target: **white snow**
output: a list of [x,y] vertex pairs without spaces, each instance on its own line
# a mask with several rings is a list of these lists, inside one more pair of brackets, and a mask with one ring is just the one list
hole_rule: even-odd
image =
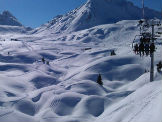
[[[124,20],[114,24],[101,25],[85,30],[57,36],[48,34],[46,36],[39,34],[33,35],[29,35],[17,33],[12,34],[13,38],[15,38],[19,41],[10,41],[10,37],[11,33],[7,33],[0,38],[7,40],[0,42],[1,46],[0,65],[0,76],[1,80],[0,93],[0,121],[7,122],[11,121],[15,122],[24,121],[28,121],[35,122],[40,121],[44,122],[65,121],[95,121],[136,122],[136,121],[161,122],[161,98],[161,74],[155,72],[155,81],[151,83],[149,81],[149,73],[145,73],[145,69],[149,70],[150,62],[150,57],[139,57],[134,54],[131,47],[132,41],[137,33],[138,35],[137,21],[128,21]],[[155,62],[157,63],[161,57],[161,46],[157,44],[157,50],[155,56]],[[99,72],[101,73],[104,84],[103,87],[98,85],[96,81]],[[42,56],[49,61],[49,65],[41,63]],[[117,54],[116,56],[110,56],[110,50],[115,50]]]
[[[78,31],[54,34],[47,31],[32,34],[22,27],[14,26],[0,26],[0,28],[6,28],[6,30],[2,29],[0,31],[1,35],[0,36],[0,86],[0,122],[20,122],[24,121],[29,122],[89,122],[93,121],[98,122],[162,122],[161,112],[162,114],[162,84],[161,73],[156,72],[156,65],[161,59],[162,55],[161,51],[162,49],[161,45],[157,45],[157,49],[155,53],[155,82],[149,82],[149,72],[145,72],[145,70],[150,70],[150,57],[142,57],[135,55],[132,49],[132,42],[134,39],[135,35],[139,34],[138,21],[136,20],[124,20],[113,24],[105,24],[99,25]],[[97,77],[100,72],[103,82],[103,86],[101,86],[96,83]],[[109,56],[112,50],[115,50],[117,55],[113,56]],[[47,62],[48,60],[50,65],[41,62],[43,56]],[[15,32],[10,32],[11,28],[17,28]],[[160,42],[162,40],[156,40]]]
[[[133,3],[125,0],[88,0],[85,4],[68,13],[64,15],[60,15],[55,17],[52,21],[49,21],[49,22],[34,30],[33,33],[41,33],[43,34],[48,32],[49,33],[55,33],[53,34],[72,32],[90,28],[95,26],[110,23],[114,23],[123,20],[137,20],[142,18],[142,13],[141,15],[142,9],[133,5]],[[157,17],[155,18],[160,18],[161,16],[160,12],[158,12],[148,8],[145,8],[145,16],[147,19]]]

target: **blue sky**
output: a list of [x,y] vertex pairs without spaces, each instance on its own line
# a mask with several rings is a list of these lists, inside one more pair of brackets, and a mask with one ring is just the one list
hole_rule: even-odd
[[[45,23],[50,20],[55,16],[59,14],[64,14],[71,10],[72,10],[77,7],[86,2],[86,0],[0,0],[0,12],[2,12],[4,10],[9,10],[23,25],[33,27],[37,27]],[[157,10],[160,10],[161,8],[160,6],[162,2],[161,2],[162,0],[145,0],[146,6],[148,6]],[[129,0],[135,3],[137,5],[141,6],[141,0]]]

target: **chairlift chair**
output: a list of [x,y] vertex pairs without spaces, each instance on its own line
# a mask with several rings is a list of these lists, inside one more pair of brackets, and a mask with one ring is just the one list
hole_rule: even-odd
[[161,35],[162,33],[162,27],[159,27],[157,31],[157,34]]

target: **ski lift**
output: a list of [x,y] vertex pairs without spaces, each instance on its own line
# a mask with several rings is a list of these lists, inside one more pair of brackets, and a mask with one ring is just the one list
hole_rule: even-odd
[[156,33],[160,35],[162,34],[162,30],[161,32],[159,31]]
[[143,24],[145,20],[143,19],[142,19],[138,21],[140,26],[141,25]]
[[140,42],[140,40],[142,37],[142,35],[136,35],[132,43],[132,47],[133,51],[136,51],[137,44],[138,46]]
[[134,51],[136,55],[140,55],[140,56],[144,55],[148,56],[150,54],[155,51],[155,50],[151,48],[151,44],[152,45],[156,46],[153,44],[155,43],[152,44],[151,41],[152,37],[151,33],[147,32],[143,32],[142,34],[138,35],[136,35],[133,41],[132,45],[133,51]]
[[137,22],[139,23],[138,26],[140,26],[140,33],[143,34],[141,33],[146,33],[148,30],[150,26],[149,23],[149,21],[145,19],[142,19]]
[[159,61],[158,65],[157,63],[157,70],[158,72],[162,72],[162,61]]
[[[155,52],[155,43],[154,43],[157,38],[157,37],[154,36],[156,35],[152,35],[151,31],[150,33],[150,27],[154,28],[154,26],[159,26],[161,25],[159,20],[157,19],[150,20],[142,19],[140,21],[139,19],[140,31],[140,35],[136,35],[133,41],[132,46],[134,52],[136,52],[134,53],[138,55],[138,53],[141,57],[141,55],[145,56],[144,55],[148,56],[148,55],[152,56],[150,55]],[[137,38],[138,36],[138,40]],[[151,41],[152,40],[154,41]]]
[[147,32],[143,33],[142,32],[142,37],[140,39],[140,43],[145,43],[143,44],[150,43],[151,37],[151,33]]
[[162,27],[159,27],[157,31],[157,34],[160,34],[158,35],[162,34]]
[[138,36],[140,40],[141,35],[136,35],[132,43],[132,48],[134,48],[134,45],[138,43],[140,42],[138,41],[136,41]]
[[146,20],[143,25],[144,28],[149,28],[150,26],[148,21]]
[[143,44],[150,43],[151,38],[145,37],[141,37],[140,39],[140,43],[145,43]]
[[161,26],[161,25],[160,21],[158,24],[157,22],[157,26]]

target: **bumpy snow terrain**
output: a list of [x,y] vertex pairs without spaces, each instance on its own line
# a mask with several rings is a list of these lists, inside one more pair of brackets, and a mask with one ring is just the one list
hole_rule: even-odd
[[[70,31],[66,33],[56,33],[55,29],[50,31],[37,32],[37,29],[31,31],[23,30],[25,29],[14,25],[17,31],[5,31],[10,30],[11,26],[2,26],[7,29],[3,32],[4,28],[0,30],[0,51],[1,49],[0,58],[0,122],[67,122],[89,122],[93,121],[98,122],[162,122],[161,112],[162,114],[162,81],[161,74],[157,72],[155,67],[155,82],[149,82],[149,72],[145,72],[145,70],[150,70],[150,57],[142,57],[135,55],[132,49],[132,42],[135,36],[139,34],[138,21],[136,20],[123,20],[112,24],[104,24],[77,31]],[[155,56],[155,65],[161,60],[162,54],[161,40],[158,40]],[[96,83],[99,72],[101,74],[103,82],[103,87]],[[111,57],[110,52],[115,49],[116,55]],[[42,63],[42,57],[44,57],[46,63]]]

